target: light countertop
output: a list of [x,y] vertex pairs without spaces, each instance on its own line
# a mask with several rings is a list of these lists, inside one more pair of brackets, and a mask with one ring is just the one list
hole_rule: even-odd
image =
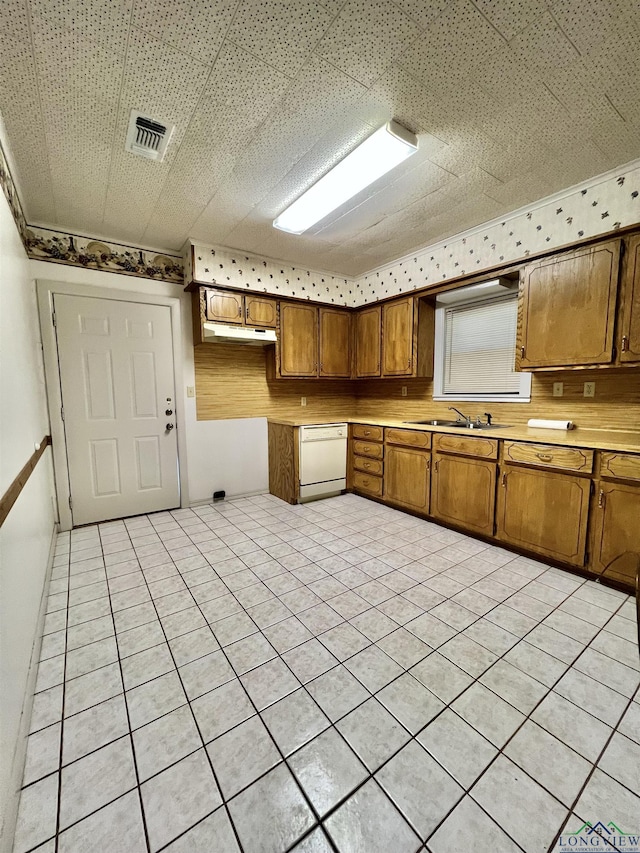
[[417,424],[395,419],[384,419],[377,417],[312,418],[308,416],[293,418],[267,418],[270,423],[296,427],[310,424],[357,423],[387,427],[421,430],[431,432],[478,436],[506,440],[523,441],[564,446],[640,453],[640,431],[626,431],[578,428],[570,430],[559,430],[531,428],[521,424],[508,427],[483,430],[462,430],[458,428]]

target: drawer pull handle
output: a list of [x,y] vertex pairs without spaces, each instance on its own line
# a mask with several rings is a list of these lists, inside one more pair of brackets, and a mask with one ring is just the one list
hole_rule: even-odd
[[369,485],[370,482],[368,478],[367,480],[366,478],[362,480],[363,485]]
[[371,434],[369,430],[364,430],[363,433],[365,436],[369,436]]
[[536,453],[536,455],[540,460],[545,462],[549,462],[553,460],[553,454]]
[[605,503],[605,494],[602,488],[599,492],[598,501],[598,506],[599,508],[603,508]]
[[439,467],[439,460],[436,460],[434,466],[434,472],[437,473],[438,473]]
[[371,465],[372,464],[368,462],[364,462],[363,465],[364,468],[369,468]]
[[426,470],[429,471],[430,471],[431,467],[431,461],[432,460],[428,459],[426,461]]
[[522,358],[526,357],[525,356],[525,347],[523,346],[522,345],[520,349],[521,357]]
[[504,473],[503,471],[501,481],[501,485],[502,487],[506,487],[506,479],[507,475],[505,471]]
[[362,447],[364,452],[369,452],[371,448],[367,445],[366,445]]
[[626,335],[622,337],[621,348],[621,352],[626,352],[628,349],[628,338]]

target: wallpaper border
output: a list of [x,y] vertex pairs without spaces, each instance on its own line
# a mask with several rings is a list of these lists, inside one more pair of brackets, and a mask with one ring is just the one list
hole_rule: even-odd
[[0,141],[0,182],[28,257],[32,259],[168,282],[184,287],[185,281],[182,256],[142,248],[31,225],[26,221],[15,183],[8,164],[5,152]]

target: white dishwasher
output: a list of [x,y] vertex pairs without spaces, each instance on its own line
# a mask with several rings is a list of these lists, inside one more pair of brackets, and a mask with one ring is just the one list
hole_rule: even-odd
[[347,423],[338,423],[301,426],[299,430],[300,447],[299,460],[299,476],[300,480],[299,501],[303,502],[314,499],[338,494],[346,488]]

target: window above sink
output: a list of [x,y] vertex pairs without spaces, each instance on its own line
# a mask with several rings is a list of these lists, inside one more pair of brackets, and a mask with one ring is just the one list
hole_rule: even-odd
[[[514,371],[518,299],[517,289],[514,282],[508,279],[496,279],[484,283],[441,294],[436,300],[434,375],[433,399],[441,401],[474,401],[530,402],[531,374]],[[454,423],[449,426],[470,427]]]

